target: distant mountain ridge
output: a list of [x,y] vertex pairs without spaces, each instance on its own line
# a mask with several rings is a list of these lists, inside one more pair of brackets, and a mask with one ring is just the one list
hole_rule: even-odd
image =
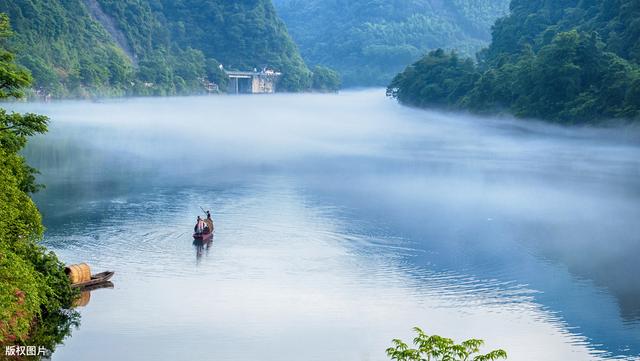
[[297,43],[306,62],[311,65],[324,65],[334,68],[342,74],[346,86],[386,86],[396,73],[431,50],[437,48],[453,49],[470,56],[488,44],[491,38],[490,30],[495,20],[508,12],[509,0],[274,0],[275,5],[294,39]]
[[204,82],[214,82],[224,86],[226,80],[220,68],[221,64],[230,69],[247,69],[271,67],[284,73],[278,87],[286,92],[307,89],[311,83],[311,74],[298,52],[283,23],[278,17],[270,0],[242,0],[233,2],[221,0],[6,0],[0,3],[0,11],[9,15],[15,34],[8,44],[0,44],[12,48],[17,54],[18,62],[32,71],[35,82],[34,87],[43,95],[50,94],[57,97],[77,96],[145,94],[152,95],[184,94],[204,91]]

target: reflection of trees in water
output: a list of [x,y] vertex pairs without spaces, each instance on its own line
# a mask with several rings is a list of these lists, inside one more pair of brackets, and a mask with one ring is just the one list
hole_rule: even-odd
[[[65,339],[71,335],[72,329],[80,327],[80,314],[75,310],[68,310],[62,309],[56,312],[47,314],[35,326],[29,339],[21,344],[24,346],[34,346],[38,347],[42,346],[52,353],[53,353],[58,345],[62,344]],[[39,357],[25,357],[19,356],[11,360],[35,360],[48,359],[49,355],[43,358]]]
[[[11,360],[19,361],[26,360],[50,360],[50,356],[54,353],[57,347],[62,344],[64,340],[71,336],[72,330],[80,327],[80,313],[74,309],[61,309],[55,312],[47,314],[39,321],[37,321],[28,340],[21,343],[17,343],[16,346],[34,346],[38,349],[43,346],[50,354],[43,356],[22,356],[12,357]],[[101,284],[86,288],[79,295],[74,302],[74,307],[85,307],[89,302],[91,293],[97,289],[110,288],[114,287],[113,282],[106,282]],[[1,351],[3,355],[5,351],[4,346]]]

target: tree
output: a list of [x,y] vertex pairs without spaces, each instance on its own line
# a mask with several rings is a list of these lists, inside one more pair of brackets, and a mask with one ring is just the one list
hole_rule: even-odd
[[477,113],[494,113],[506,110],[518,117],[541,119],[564,124],[588,124],[614,118],[635,120],[640,119],[640,97],[637,86],[640,78],[640,66],[608,51],[596,33],[586,33],[573,30],[557,33],[536,51],[529,45],[524,46],[517,55],[503,58],[499,61],[476,65],[469,59],[460,59],[453,53],[449,54],[441,50],[434,51],[396,76],[388,88],[387,95],[398,99],[401,103],[413,106],[471,110]]
[[478,339],[472,339],[456,344],[453,340],[436,335],[428,335],[421,329],[415,326],[414,330],[417,334],[412,343],[418,348],[411,348],[401,340],[395,338],[392,342],[394,345],[386,350],[387,355],[393,360],[400,361],[493,361],[507,358],[507,354],[504,350],[498,349],[485,354],[480,354],[480,348],[485,342]]
[[312,90],[323,92],[336,92],[340,89],[341,85],[341,81],[340,76],[336,71],[330,68],[323,66],[315,66],[312,71]]
[[[47,324],[50,317],[56,315],[61,307],[69,307],[75,294],[64,272],[64,266],[53,253],[36,243],[42,238],[43,229],[40,213],[29,195],[40,188],[35,182],[36,170],[28,165],[19,152],[26,145],[28,136],[46,132],[48,119],[42,115],[10,113],[0,108],[0,343],[25,341],[29,336],[34,323]],[[30,84],[31,76],[26,70],[15,63],[13,54],[3,46],[11,33],[7,16],[0,13],[0,99],[23,97],[23,88]]]
[[5,43],[12,33],[9,23],[8,15],[0,13],[0,99],[5,99],[11,97],[19,98],[23,96],[22,89],[31,83],[31,76],[26,70],[15,63],[15,56],[4,48]]
[[421,60],[410,66],[402,73],[396,76],[387,89],[387,95],[397,99],[404,104],[421,107],[436,107],[445,108],[456,107],[462,99],[473,87],[480,75],[473,63],[468,59],[462,59],[454,52],[448,53],[440,49],[431,52]]
[[[12,155],[18,159],[13,164],[13,173],[19,179],[21,192],[34,192],[38,188],[35,184],[34,169],[27,165],[18,153],[26,144],[27,138],[37,133],[46,133],[48,119],[43,116],[32,114],[7,113],[4,109],[0,109],[0,148],[6,152],[8,157]],[[0,47],[0,99],[12,98],[19,98],[23,96],[23,88],[31,83],[31,76],[27,70],[16,64],[14,55],[3,47]],[[6,40],[12,33],[7,15],[0,13],[0,45],[4,44]]]

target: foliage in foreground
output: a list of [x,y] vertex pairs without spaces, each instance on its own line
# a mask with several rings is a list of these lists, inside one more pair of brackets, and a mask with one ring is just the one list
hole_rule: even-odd
[[[64,272],[64,266],[53,253],[36,243],[41,239],[43,232],[40,213],[29,195],[40,188],[35,182],[36,170],[30,167],[20,153],[26,144],[29,136],[46,131],[48,119],[40,115],[9,113],[0,108],[0,344],[19,342],[23,342],[30,338],[39,325],[44,325],[50,322],[52,316],[58,314],[60,309],[69,307],[75,295]],[[23,96],[22,89],[30,83],[31,77],[27,71],[15,64],[13,54],[0,46],[0,99],[11,97],[16,98]],[[11,34],[7,17],[0,15],[0,42]]]
[[393,346],[386,350],[387,355],[393,360],[400,361],[492,361],[502,359],[507,359],[507,354],[504,350],[498,349],[485,354],[480,354],[480,348],[484,343],[484,341],[476,339],[467,340],[457,345],[453,340],[436,335],[428,335],[421,329],[415,326],[414,330],[417,334],[413,341],[416,348],[411,348],[401,340],[397,339],[392,340]]
[[512,0],[512,15],[495,22],[492,46],[478,54],[479,63],[440,50],[432,52],[396,76],[389,86],[387,94],[405,104],[413,106],[468,110],[481,113],[496,113],[505,111],[522,118],[538,118],[564,124],[587,124],[614,118],[640,120],[640,58],[636,35],[640,29],[640,23],[632,20],[640,16],[640,9],[632,6],[634,0],[575,2],[552,2]]

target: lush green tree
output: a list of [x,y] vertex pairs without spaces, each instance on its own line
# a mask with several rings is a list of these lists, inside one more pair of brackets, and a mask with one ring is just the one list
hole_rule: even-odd
[[10,37],[12,33],[9,23],[8,15],[0,13],[0,99],[11,97],[19,97],[23,96],[23,88],[30,84],[31,78],[29,73],[15,63],[15,56],[4,48],[6,45],[6,39]]
[[479,73],[471,60],[459,58],[456,53],[447,53],[441,49],[431,52],[421,60],[410,66],[406,70],[395,77],[388,88],[387,95],[393,97],[408,105],[423,107],[432,107],[449,108],[458,106],[461,100],[473,87],[479,77]]
[[337,92],[341,86],[341,82],[340,75],[334,70],[324,66],[315,66],[312,70],[312,84],[311,88],[315,91],[326,92]]
[[[42,323],[63,307],[69,307],[75,294],[72,290],[63,269],[64,265],[51,253],[38,244],[43,232],[40,213],[28,194],[36,191],[40,188],[35,182],[35,170],[28,165],[20,154],[30,136],[47,131],[47,117],[31,114],[9,113],[0,108],[0,343],[26,341],[33,329],[33,322]],[[27,70],[15,64],[13,55],[5,46],[7,37],[11,35],[8,18],[0,14],[0,99],[21,97],[25,86],[30,85],[31,77]]]
[[124,94],[130,84],[128,80],[132,78],[131,62],[112,39],[108,32],[92,19],[83,1],[79,0],[63,1],[0,1],[0,13],[7,13],[15,29],[15,36],[8,41],[17,54],[18,63],[29,68],[35,77],[33,87],[42,95],[52,94],[59,96],[79,96],[89,94]]
[[223,69],[220,63],[214,59],[208,59],[205,65],[206,69],[206,75],[208,80],[218,85],[221,91],[226,91],[229,79]]
[[[631,120],[640,120],[640,94],[638,90],[640,67],[633,52],[627,50],[634,47],[625,40],[636,30],[634,23],[620,20],[627,19],[623,12],[636,13],[629,0],[619,0],[605,4],[600,0],[587,2],[570,0],[555,2],[514,0],[511,6],[513,14],[495,22],[492,46],[478,54],[478,65],[470,64],[468,70],[476,80],[470,86],[468,77],[460,77],[460,61],[445,64],[434,62],[434,55],[430,54],[398,75],[390,85],[388,94],[409,105],[466,109],[482,113],[509,112],[520,117],[544,119],[565,124],[585,124],[616,118]],[[625,51],[612,52],[618,47],[611,42],[625,43]],[[611,28],[616,28],[615,37],[611,35]],[[454,92],[450,90],[458,89],[462,92]],[[434,73],[445,74],[437,77]]]
[[507,353],[503,350],[495,350],[485,354],[480,354],[480,348],[485,342],[478,339],[472,339],[456,344],[452,339],[446,338],[436,335],[428,335],[421,329],[415,326],[414,330],[417,334],[413,341],[416,348],[410,348],[410,346],[401,340],[397,339],[392,340],[393,346],[386,350],[387,354],[392,360],[401,361],[493,361],[501,359],[507,359]]

